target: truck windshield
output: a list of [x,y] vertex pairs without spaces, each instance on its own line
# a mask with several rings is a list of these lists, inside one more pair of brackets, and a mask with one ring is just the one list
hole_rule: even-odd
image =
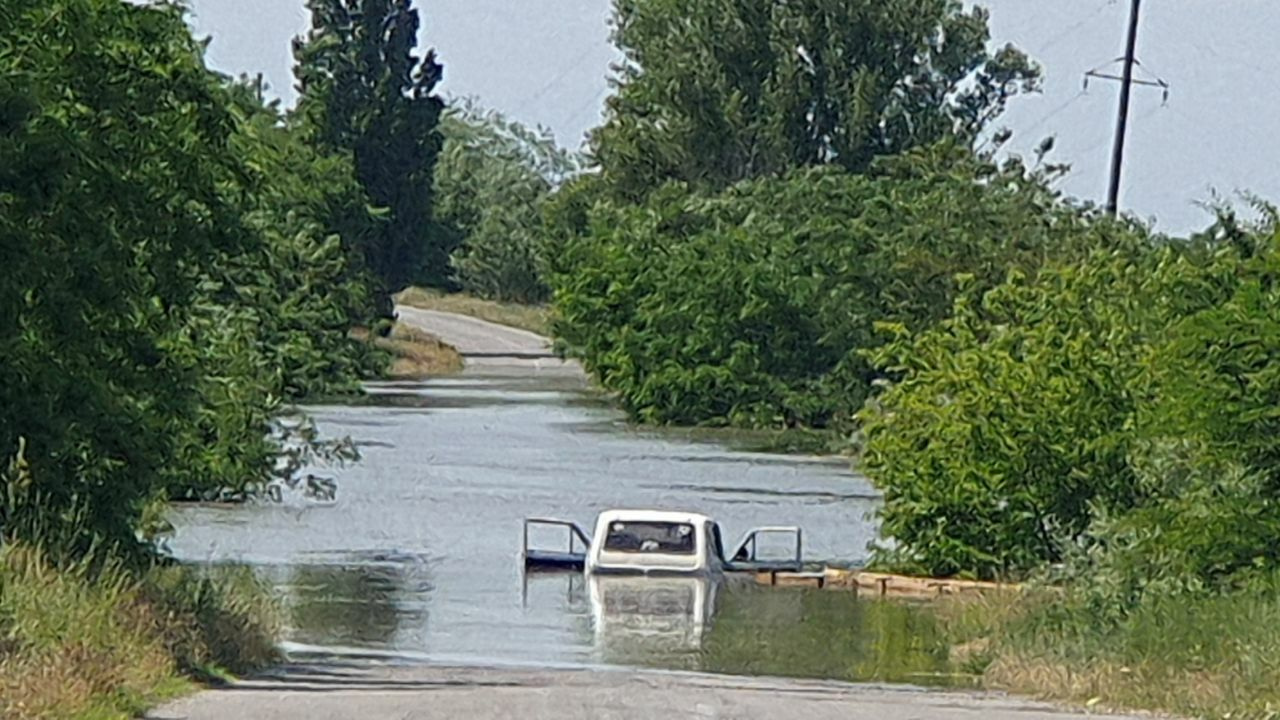
[[642,553],[695,554],[695,534],[693,525],[682,523],[652,522],[624,522],[618,521],[610,524],[603,548],[609,551]]

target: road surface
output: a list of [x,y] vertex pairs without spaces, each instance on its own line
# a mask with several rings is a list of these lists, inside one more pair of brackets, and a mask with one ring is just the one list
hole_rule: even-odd
[[434,336],[457,350],[463,359],[465,368],[470,372],[490,374],[560,374],[581,375],[581,368],[576,362],[563,360],[555,356],[549,339],[531,332],[509,327],[454,313],[426,310],[405,306],[397,306],[396,311],[401,322]]
[[152,720],[221,720],[228,718],[271,720],[419,720],[453,718],[473,720],[642,720],[686,718],[729,720],[796,718],[818,720],[1079,720],[1081,716],[1039,703],[971,692],[926,692],[911,688],[677,673],[607,670],[509,670],[477,668],[316,668],[298,667],[271,678],[243,682],[229,689],[206,692],[168,705],[146,716]]

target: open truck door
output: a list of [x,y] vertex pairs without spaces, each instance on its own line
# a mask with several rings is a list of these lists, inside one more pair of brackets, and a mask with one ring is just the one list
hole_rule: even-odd
[[[581,571],[585,568],[587,552],[590,546],[590,539],[580,526],[571,521],[543,518],[526,518],[524,524],[522,554],[525,570],[529,572],[548,571]],[[565,549],[547,549],[531,546],[531,531],[539,528],[548,529],[562,529],[567,535],[567,546],[560,546]]]
[[[725,559],[725,569],[730,572],[750,573],[760,581],[766,581],[771,585],[778,585],[781,580],[790,586],[798,584],[824,587],[826,580],[826,566],[820,563],[806,565],[803,560],[803,534],[801,528],[794,526],[771,526],[754,529],[747,533],[732,556]],[[767,557],[762,553],[761,538],[772,536],[779,539],[769,544],[772,548],[778,548]]]
[[[794,526],[771,526],[753,529],[744,536],[733,555],[726,559],[727,568],[736,571],[765,572],[780,571],[797,572],[802,569],[802,547],[803,541],[801,528]],[[779,544],[786,549],[785,553],[777,553],[770,557],[763,557],[761,551],[761,538],[773,536],[781,539]]]

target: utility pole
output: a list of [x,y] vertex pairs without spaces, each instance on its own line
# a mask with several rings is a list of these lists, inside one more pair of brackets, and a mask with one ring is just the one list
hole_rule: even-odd
[[1118,215],[1119,197],[1133,85],[1140,85],[1156,87],[1163,90],[1164,102],[1169,101],[1170,85],[1161,78],[1145,79],[1135,78],[1135,70],[1143,65],[1136,57],[1136,51],[1140,19],[1141,0],[1132,0],[1125,55],[1114,62],[1123,63],[1123,72],[1119,76],[1106,72],[1102,69],[1113,62],[1085,73],[1084,87],[1087,92],[1090,79],[1103,79],[1121,82],[1120,104],[1114,143],[1106,212],[1112,216]]
[[1133,80],[1133,72],[1136,59],[1136,49],[1140,18],[1140,8],[1141,0],[1132,0],[1132,4],[1125,56],[1120,98],[1119,112],[1113,152],[1110,182],[1106,211],[1114,217],[1118,212],[1120,187]]

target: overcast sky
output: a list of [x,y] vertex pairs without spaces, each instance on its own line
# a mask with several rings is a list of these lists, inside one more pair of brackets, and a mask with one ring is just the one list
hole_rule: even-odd
[[[1280,68],[1280,4],[1274,0],[1146,0],[1138,54],[1149,76],[1162,78],[1173,86],[1167,105],[1154,87],[1136,89],[1122,206],[1171,233],[1203,227],[1209,217],[1195,203],[1209,199],[1214,189],[1227,197],[1246,190],[1280,202],[1280,98],[1271,75]],[[609,0],[417,0],[424,17],[422,42],[436,49],[445,67],[445,93],[470,96],[523,122],[549,126],[566,146],[577,147],[588,129],[599,123],[614,51],[608,40]],[[1053,157],[1074,167],[1062,187],[1068,194],[1101,203],[1105,196],[1118,87],[1113,83],[1095,82],[1082,92],[1082,74],[1122,55],[1129,0],[986,0],[980,3],[991,10],[994,41],[1016,43],[1043,64],[1047,76],[1043,94],[1016,100],[1002,121],[1016,132],[1015,149],[1029,150],[1048,134],[1058,137]],[[301,0],[193,0],[196,34],[213,37],[208,60],[213,67],[233,75],[263,73],[276,95],[293,102],[290,39],[305,30],[309,21]]]

